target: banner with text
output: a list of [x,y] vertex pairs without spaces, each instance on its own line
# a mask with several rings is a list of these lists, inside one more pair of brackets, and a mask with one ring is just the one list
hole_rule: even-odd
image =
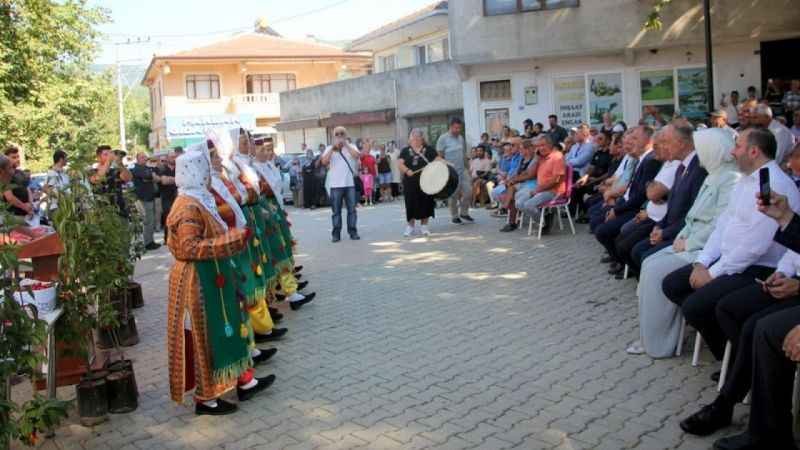
[[585,107],[586,102],[585,81],[585,76],[556,78],[554,81],[556,106],[556,113],[558,117],[560,125],[568,129],[577,126],[586,120]]

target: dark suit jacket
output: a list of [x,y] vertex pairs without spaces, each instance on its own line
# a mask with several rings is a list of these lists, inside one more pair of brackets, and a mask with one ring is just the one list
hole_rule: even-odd
[[774,241],[785,246],[790,250],[800,253],[800,216],[795,214],[785,230],[778,229],[774,237]]
[[696,154],[681,176],[676,178],[672,188],[670,191],[667,207],[667,214],[657,225],[662,231],[662,239],[665,241],[673,240],[684,226],[686,214],[692,206],[699,191],[707,175],[707,171],[700,165],[698,158]]
[[618,216],[625,213],[632,212],[638,212],[647,200],[646,192],[647,184],[653,180],[661,168],[662,162],[656,159],[653,150],[648,155],[643,158],[639,163],[629,186],[628,200],[622,199],[614,208],[615,214]]

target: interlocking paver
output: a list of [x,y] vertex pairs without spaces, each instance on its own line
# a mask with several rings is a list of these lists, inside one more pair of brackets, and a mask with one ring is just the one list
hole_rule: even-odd
[[[502,221],[475,210],[476,225],[452,226],[443,208],[432,224],[432,238],[403,239],[403,209],[398,203],[359,210],[360,242],[329,243],[329,210],[289,211],[300,243],[298,260],[318,299],[298,312],[285,310],[288,336],[276,345],[280,351],[268,365],[258,369],[259,376],[274,372],[278,378],[273,389],[242,405],[239,414],[222,418],[194,417],[190,408],[174,405],[168,395],[165,333],[167,271],[172,261],[166,249],[147,254],[137,267],[137,280],[144,285],[145,307],[135,311],[141,342],[125,352],[134,361],[140,394],[140,409],[89,430],[78,425],[74,415],[43,448],[138,450],[142,448],[272,448],[305,449],[362,448],[509,448],[540,449],[708,448],[712,440],[687,437],[678,431],[678,420],[715,396],[714,385],[707,378],[718,366],[705,351],[699,368],[691,367],[687,351],[679,358],[661,360],[625,355],[624,348],[639,335],[634,281],[613,281],[598,262],[601,249],[581,225],[576,236],[558,231],[540,241],[523,233],[498,234]],[[74,398],[74,387],[59,388],[60,398]],[[737,410],[736,427],[742,427],[747,410]],[[14,396],[27,395],[24,384],[14,387]]]

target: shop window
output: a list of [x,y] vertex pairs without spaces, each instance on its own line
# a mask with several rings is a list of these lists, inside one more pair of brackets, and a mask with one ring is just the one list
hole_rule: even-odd
[[510,80],[498,80],[496,81],[490,81],[480,82],[480,97],[481,101],[498,101],[511,100],[511,84]]

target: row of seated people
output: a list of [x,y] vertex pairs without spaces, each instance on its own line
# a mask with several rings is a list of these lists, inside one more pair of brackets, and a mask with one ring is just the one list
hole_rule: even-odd
[[[800,210],[800,192],[792,176],[800,176],[800,144],[786,158],[791,176],[775,161],[777,147],[775,135],[766,127],[752,126],[737,131],[721,128],[695,130],[687,121],[677,120],[658,131],[643,125],[611,137],[609,151],[613,162],[604,173],[572,191],[586,208],[590,230],[608,254],[601,260],[609,265],[609,273],[620,279],[626,265],[629,273],[638,278],[640,340],[629,347],[627,352],[665,359],[675,354],[684,321],[698,331],[716,359],[722,361],[727,343],[732,347],[728,373],[717,399],[679,423],[684,432],[705,436],[731,425],[734,407],[751,392],[752,402],[748,432],[716,440],[714,449],[796,449],[792,433],[791,397],[796,361],[800,361],[800,254],[800,221],[793,213]],[[772,197],[767,206],[760,199],[759,171],[768,170]]]

